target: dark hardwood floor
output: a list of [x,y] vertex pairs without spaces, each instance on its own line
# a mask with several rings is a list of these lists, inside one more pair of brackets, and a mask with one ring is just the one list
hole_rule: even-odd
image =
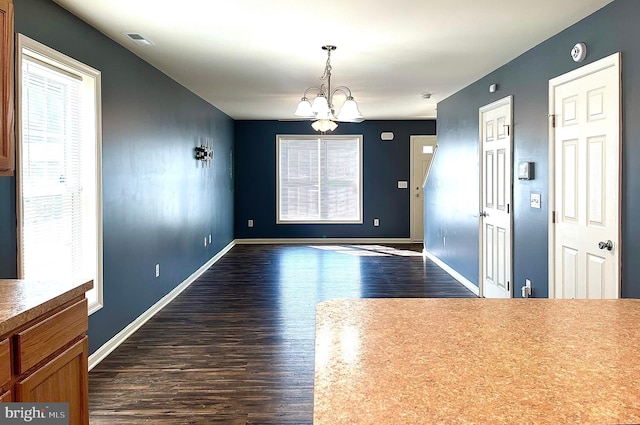
[[315,305],[322,301],[337,298],[423,297],[474,297],[473,294],[433,263],[419,255],[423,245],[376,246],[372,245],[311,246],[301,245],[237,245],[170,304],[89,373],[91,425],[138,424],[311,424],[313,415],[314,346]]

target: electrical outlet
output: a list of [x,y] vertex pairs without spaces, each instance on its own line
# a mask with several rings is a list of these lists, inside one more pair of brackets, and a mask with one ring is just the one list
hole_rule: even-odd
[[378,226],[380,225],[380,222],[378,218],[375,218],[373,221],[373,225],[377,227]]
[[156,278],[159,277],[160,273],[160,268],[159,264],[156,264],[155,269],[155,276]]
[[248,227],[252,228],[254,225],[254,221],[251,219],[249,219],[248,222]]
[[208,239],[205,235],[204,240],[204,247],[206,247],[208,242]]

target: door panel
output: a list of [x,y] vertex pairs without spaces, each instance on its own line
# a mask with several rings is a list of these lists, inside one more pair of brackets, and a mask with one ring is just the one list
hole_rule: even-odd
[[605,295],[603,291],[606,280],[606,258],[600,257],[588,253],[587,258],[588,275],[587,273],[587,292],[585,295],[585,299],[588,295],[592,298],[601,298]]
[[576,222],[578,219],[577,205],[578,199],[578,190],[577,185],[578,181],[577,168],[577,140],[568,140],[562,142],[563,150],[563,163],[564,167],[563,174],[563,200],[562,204],[563,218],[566,221],[572,221]]
[[506,160],[506,153],[505,149],[499,149],[497,152],[497,208],[502,211],[506,211],[507,188],[509,185],[507,181],[506,168],[507,167]]
[[494,169],[494,151],[490,151],[486,153],[485,168],[485,182],[484,186],[485,200],[485,208],[494,208],[494,190],[493,192],[494,183],[493,178],[495,174]]
[[614,55],[550,81],[550,110],[556,125],[551,132],[552,149],[554,168],[551,176],[554,210],[558,212],[557,222],[550,225],[550,297],[563,298],[618,298],[620,293],[620,234],[619,230],[620,158],[620,82],[619,55]]
[[508,298],[512,296],[510,283],[512,270],[511,239],[511,222],[510,209],[512,185],[512,161],[511,152],[512,146],[511,127],[511,98],[509,97],[480,109],[480,138],[482,163],[481,178],[481,212],[480,216],[481,226],[480,252],[482,257],[480,263],[481,295],[485,297],[493,297]]
[[605,178],[604,171],[606,167],[606,156],[605,147],[606,141],[601,137],[590,138],[587,142],[588,146],[587,159],[588,164],[587,185],[587,203],[588,207],[587,212],[587,218],[589,225],[596,225],[605,226],[606,222],[605,217],[606,211],[604,203],[606,198],[602,195],[605,187]]

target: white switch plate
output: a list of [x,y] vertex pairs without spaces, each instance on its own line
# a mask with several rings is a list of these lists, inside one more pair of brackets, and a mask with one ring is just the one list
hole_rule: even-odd
[[248,222],[248,227],[250,227],[250,228],[254,226],[254,221],[251,219],[249,219]]
[[159,264],[156,264],[155,269],[155,276],[156,278],[159,277],[160,271]]
[[541,209],[541,194],[537,193],[531,193],[530,196],[530,204],[531,208]]
[[379,227],[379,219],[377,218],[376,217],[373,221],[373,225],[377,227],[378,225]]
[[211,244],[212,240],[212,238],[211,234],[209,234],[208,239],[209,244]]
[[406,181],[398,181],[397,183],[397,187],[400,189],[404,189],[408,188],[408,182]]
[[204,247],[206,247],[208,242],[208,239],[205,235],[204,240]]

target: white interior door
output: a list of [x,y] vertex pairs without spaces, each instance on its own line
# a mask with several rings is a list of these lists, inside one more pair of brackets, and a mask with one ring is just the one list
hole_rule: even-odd
[[484,107],[480,108],[480,152],[481,156],[480,179],[481,183],[480,198],[481,202],[480,221],[480,272],[481,280],[480,295],[489,298],[510,298],[512,294],[511,276],[512,270],[511,211],[512,175],[512,133],[511,129],[512,105],[511,97],[507,97]]
[[412,136],[410,138],[411,151],[410,168],[411,179],[410,186],[411,200],[410,204],[411,238],[412,242],[422,242],[424,237],[424,190],[433,158],[437,148],[437,140],[436,136]]
[[554,164],[550,181],[555,194],[550,227],[550,297],[561,298],[618,298],[620,294],[620,234],[619,230],[620,156],[620,55],[616,54],[550,81],[550,113],[552,120],[550,153]]

